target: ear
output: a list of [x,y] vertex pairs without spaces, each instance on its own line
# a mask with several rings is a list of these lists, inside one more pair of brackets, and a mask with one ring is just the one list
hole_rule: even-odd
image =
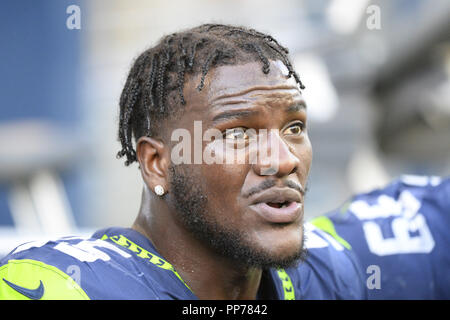
[[167,149],[162,141],[149,137],[144,136],[139,138],[136,146],[137,158],[139,163],[142,176],[148,188],[153,191],[157,185],[161,185],[167,192],[168,188],[168,183],[167,179],[169,162]]

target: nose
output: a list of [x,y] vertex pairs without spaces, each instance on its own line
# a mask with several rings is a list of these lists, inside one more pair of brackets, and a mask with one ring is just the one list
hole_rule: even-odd
[[280,137],[279,130],[272,129],[268,134],[262,134],[258,135],[258,140],[256,156],[253,163],[253,169],[257,175],[265,176],[267,175],[271,175],[279,177],[284,177],[296,172],[300,161],[290,149],[289,145]]

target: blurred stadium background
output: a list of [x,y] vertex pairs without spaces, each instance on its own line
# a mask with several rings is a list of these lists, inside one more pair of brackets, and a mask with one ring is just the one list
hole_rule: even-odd
[[[88,235],[97,228],[115,225],[130,226],[138,212],[142,183],[136,163],[128,168],[115,156],[119,148],[116,133],[118,118],[118,99],[132,61],[141,51],[155,43],[162,35],[199,24],[212,22],[245,25],[271,34],[290,49],[292,59],[307,89],[303,92],[309,108],[309,130],[315,153],[306,204],[307,219],[340,206],[352,194],[382,186],[401,174],[450,175],[450,2],[446,0],[397,0],[393,1],[345,0],[245,0],[135,1],[115,0],[77,1],[57,0],[1,1],[0,8],[1,43],[0,60],[0,257],[22,242],[62,235]],[[80,7],[80,29],[68,29],[67,21],[73,11],[66,12],[70,4]]]

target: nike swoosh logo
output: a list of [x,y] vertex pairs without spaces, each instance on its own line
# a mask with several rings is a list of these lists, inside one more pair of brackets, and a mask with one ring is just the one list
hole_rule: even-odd
[[9,285],[12,288],[21,294],[33,300],[38,300],[42,298],[44,293],[44,286],[41,280],[39,285],[37,289],[30,289],[14,284],[3,278],[3,281]]

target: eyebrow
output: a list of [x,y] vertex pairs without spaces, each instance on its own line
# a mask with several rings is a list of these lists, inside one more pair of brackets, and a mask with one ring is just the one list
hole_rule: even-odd
[[221,113],[215,116],[212,120],[214,124],[229,120],[233,120],[245,118],[249,118],[256,115],[260,113],[259,111],[253,110],[243,110],[239,111],[229,111]]
[[[249,118],[257,115],[261,112],[257,110],[238,110],[234,111],[226,111],[219,114],[215,116],[211,121],[215,124],[229,120],[233,120],[245,118]],[[286,113],[293,113],[298,112],[302,110],[306,110],[306,105],[303,100],[289,106],[285,110]]]
[[302,110],[306,110],[307,108],[306,104],[303,99],[291,105],[287,108],[286,107],[286,112],[289,113],[298,112]]

